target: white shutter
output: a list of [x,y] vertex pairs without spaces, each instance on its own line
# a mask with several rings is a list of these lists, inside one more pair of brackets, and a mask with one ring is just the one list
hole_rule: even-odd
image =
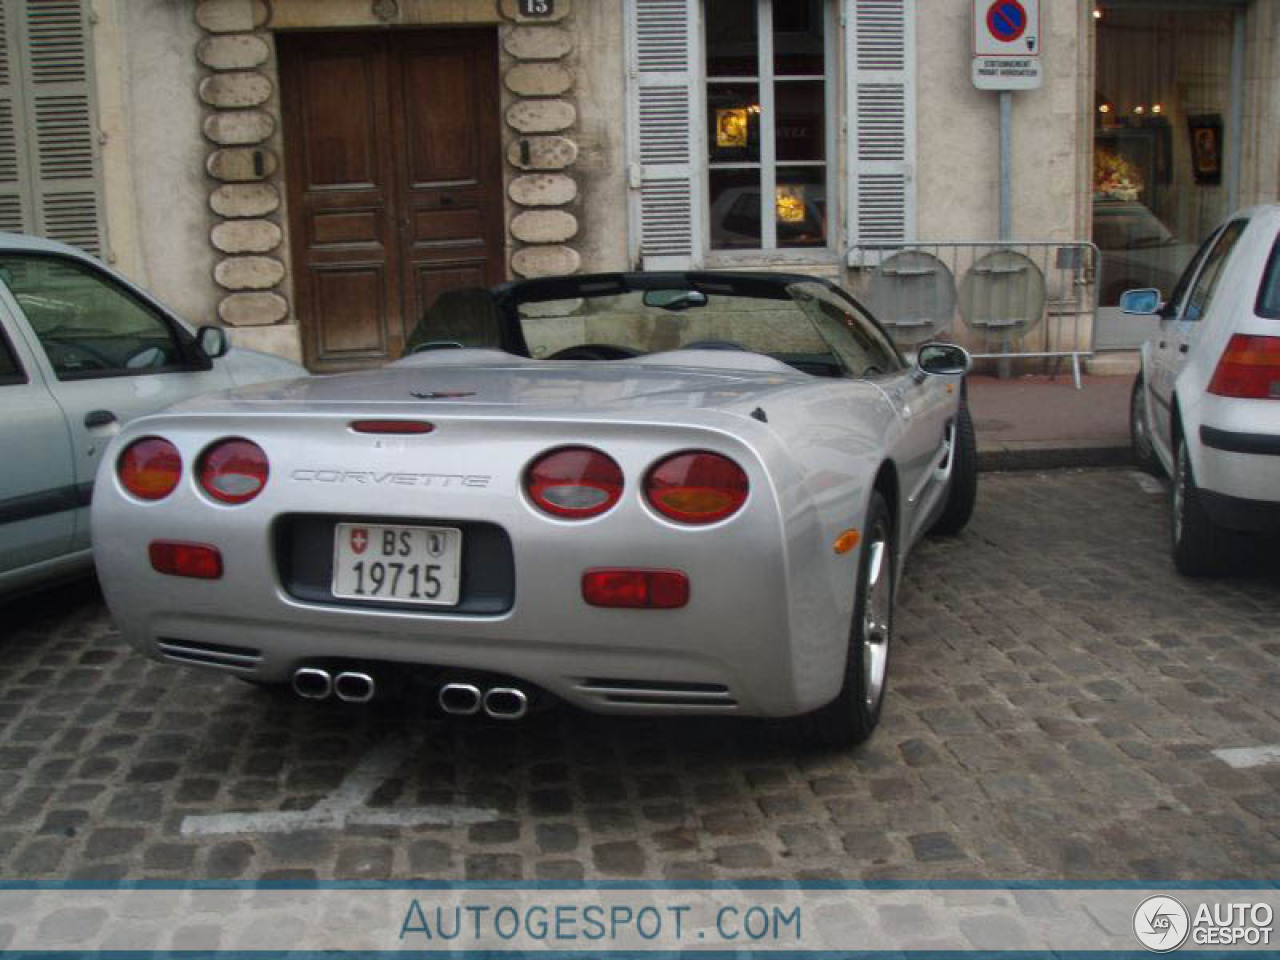
[[677,270],[691,268],[698,261],[701,215],[695,144],[699,113],[696,31],[698,0],[627,0],[628,57],[628,114],[633,258],[648,270]]
[[845,16],[849,50],[848,75],[849,141],[848,145],[849,217],[847,236],[850,245],[901,242],[914,239],[915,217],[915,0],[846,0]]

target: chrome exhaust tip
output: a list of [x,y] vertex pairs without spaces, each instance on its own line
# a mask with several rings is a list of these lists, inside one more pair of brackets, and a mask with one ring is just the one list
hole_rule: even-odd
[[374,678],[365,672],[343,672],[335,677],[333,681],[333,691],[340,700],[353,703],[364,703],[373,699],[376,689]]
[[450,683],[441,687],[438,694],[438,703],[441,710],[449,715],[464,716],[474,715],[480,710],[482,700],[481,691],[475,685],[464,683]]
[[483,699],[483,706],[486,714],[490,717],[498,719],[515,720],[524,717],[528,711],[529,704],[527,695],[521,689],[512,687],[493,687],[486,692]]
[[333,680],[328,671],[316,668],[304,667],[295,671],[292,678],[292,687],[298,696],[305,699],[320,700],[327,698],[333,692]]

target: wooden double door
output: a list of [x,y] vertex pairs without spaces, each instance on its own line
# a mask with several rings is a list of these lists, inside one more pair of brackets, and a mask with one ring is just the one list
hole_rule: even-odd
[[403,31],[285,34],[278,37],[281,76],[294,291],[307,367],[319,372],[375,366],[400,356],[406,339],[437,295],[445,289],[493,284],[505,278],[497,39],[492,29],[442,29]]

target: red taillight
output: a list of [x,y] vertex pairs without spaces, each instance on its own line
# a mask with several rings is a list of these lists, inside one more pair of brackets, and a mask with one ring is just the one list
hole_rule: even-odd
[[623,472],[616,462],[601,452],[585,447],[565,447],[547,453],[532,464],[526,472],[525,485],[529,496],[540,508],[553,515],[569,519],[583,519],[599,515],[610,509],[620,499],[624,484]]
[[150,562],[155,571],[168,575],[200,579],[221,579],[223,569],[220,551],[211,545],[162,540],[150,542],[149,549]]
[[674,455],[660,462],[649,473],[645,483],[645,493],[651,505],[663,515],[678,522],[690,524],[709,524],[731,516],[741,508],[748,495],[749,481],[744,471],[730,459],[714,453],[693,451]]
[[381,420],[361,420],[350,423],[351,430],[358,433],[382,435],[418,435],[430,433],[435,429],[433,424],[423,421]]
[[1280,337],[1234,334],[1221,357],[1208,387],[1209,393],[1226,397],[1265,399],[1280,399]]
[[269,463],[263,450],[254,443],[242,438],[221,441],[206,449],[199,459],[197,473],[201,487],[216,500],[230,504],[242,504],[256,497],[266,485],[269,473]]
[[582,578],[582,594],[585,601],[593,606],[623,608],[670,609],[684,607],[689,602],[690,584],[686,573],[673,570],[625,569],[597,569],[585,571]]
[[120,456],[117,462],[117,471],[120,482],[129,493],[141,499],[153,501],[163,499],[175,489],[180,480],[182,468],[181,457],[176,447],[168,441],[158,437],[146,437],[131,443]]

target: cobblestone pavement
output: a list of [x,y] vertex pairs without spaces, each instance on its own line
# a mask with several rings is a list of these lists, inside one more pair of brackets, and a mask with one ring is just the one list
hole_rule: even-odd
[[[785,725],[761,722],[609,719],[559,709],[516,725],[425,720],[415,704],[314,705],[213,675],[152,663],[124,648],[93,588],[65,590],[0,611],[0,878],[545,879],[787,877],[865,879],[985,878],[1204,879],[1274,877],[1280,864],[1280,764],[1233,769],[1211,751],[1280,743],[1280,568],[1245,557],[1241,576],[1203,585],[1176,577],[1166,556],[1164,497],[1131,471],[985,475],[975,522],[959,539],[926,542],[911,559],[903,587],[890,702],[873,742],[854,753],[808,750]],[[192,816],[281,810],[301,812],[294,827],[274,832],[191,834]],[[367,806],[337,829],[321,815],[335,790],[358,771],[370,782]],[[485,812],[477,822],[397,827],[395,811],[426,805]]]

